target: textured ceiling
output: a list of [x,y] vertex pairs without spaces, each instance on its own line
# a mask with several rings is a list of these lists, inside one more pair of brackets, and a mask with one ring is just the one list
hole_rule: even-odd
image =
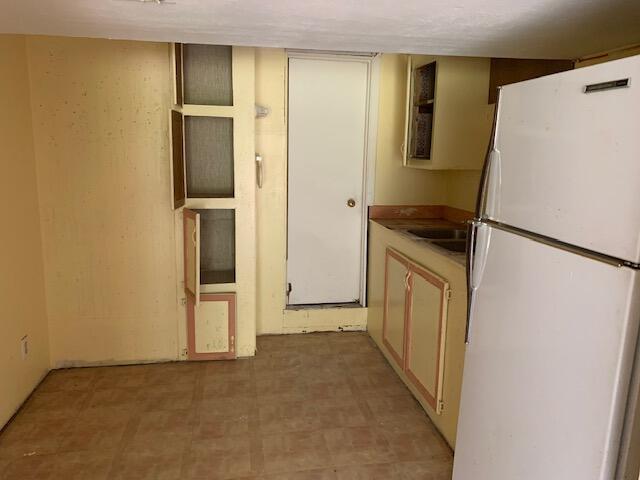
[[170,41],[333,50],[370,51],[537,58],[572,58],[640,42],[640,0],[313,0],[167,0],[165,4],[143,3],[136,0],[0,0],[0,32],[61,35],[163,41]]

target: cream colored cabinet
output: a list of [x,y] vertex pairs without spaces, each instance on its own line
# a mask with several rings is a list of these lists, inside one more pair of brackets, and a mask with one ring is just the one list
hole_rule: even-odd
[[236,313],[236,294],[200,294],[198,307],[192,298],[187,299],[188,345],[188,360],[227,360],[236,358],[235,337]]
[[481,169],[487,149],[493,120],[493,106],[487,104],[490,74],[490,58],[425,56],[410,55],[407,62],[405,133],[404,142],[401,147],[403,154],[403,162],[406,167],[441,170],[462,169]]
[[175,87],[174,104],[171,110],[171,141],[174,207],[177,211],[176,227],[180,230],[177,245],[180,268],[184,271],[184,290],[186,298],[186,334],[183,339],[188,359],[216,359],[255,355],[255,303],[256,281],[255,195],[255,71],[254,50],[250,48],[209,45],[175,44],[174,49],[174,69]]
[[400,368],[404,368],[405,358],[405,341],[407,317],[407,284],[409,272],[409,263],[406,258],[388,248],[385,261],[385,285],[383,331],[383,342],[385,347]]
[[385,262],[385,283],[382,337],[384,347],[420,394],[438,415],[442,409],[442,400],[448,303],[450,291],[448,282],[433,272],[413,262],[392,249],[387,248]]
[[444,371],[444,353],[446,337],[448,299],[450,292],[448,282],[430,271],[410,262],[409,267],[408,287],[405,365],[405,370],[408,377],[432,408],[439,414],[442,408],[442,390]]

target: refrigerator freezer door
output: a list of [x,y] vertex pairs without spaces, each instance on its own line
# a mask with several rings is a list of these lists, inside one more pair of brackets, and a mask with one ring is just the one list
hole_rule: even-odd
[[476,289],[471,317],[472,325],[465,358],[462,393],[454,463],[453,480],[611,480],[615,469],[640,313],[638,306],[638,272],[625,267],[616,267],[487,226],[491,229],[485,267]]
[[[636,56],[502,87],[500,96],[495,144],[491,188],[496,198],[487,198],[483,217],[587,249],[640,264],[640,97],[640,56]],[[585,93],[586,86],[629,78],[627,87],[613,86]]]

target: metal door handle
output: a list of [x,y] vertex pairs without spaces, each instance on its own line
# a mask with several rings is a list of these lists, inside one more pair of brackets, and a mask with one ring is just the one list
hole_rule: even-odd
[[263,182],[263,160],[261,155],[257,154],[255,155],[256,169],[256,180],[258,188],[262,188]]
[[476,213],[475,217],[478,219],[486,218],[487,210],[487,200],[489,185],[489,177],[493,156],[495,155],[498,125],[500,105],[501,87],[498,87],[497,97],[494,111],[494,115],[490,139],[486,154],[481,176],[480,185],[476,202]]
[[471,317],[472,313],[472,305],[474,297],[472,281],[474,257],[475,241],[475,234],[478,222],[476,221],[469,221],[469,228],[467,238],[467,266],[466,270],[467,278],[467,316],[465,330],[465,343],[468,344],[470,340]]
[[351,208],[355,207],[356,203],[355,199],[351,198],[347,200],[347,206]]
[[467,320],[465,338],[465,343],[469,344],[471,339],[474,309],[474,303],[477,290],[481,283],[484,272],[486,266],[491,237],[491,227],[480,222],[474,221],[472,223],[469,237],[468,264],[467,270],[468,274],[468,305]]

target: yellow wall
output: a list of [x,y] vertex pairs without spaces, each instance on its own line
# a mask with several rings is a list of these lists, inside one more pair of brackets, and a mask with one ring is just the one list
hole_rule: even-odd
[[475,211],[476,200],[480,182],[481,170],[461,170],[459,171],[451,171],[447,172],[447,194],[445,203],[449,206],[470,211]]
[[[5,206],[4,228],[0,240],[0,426],[4,425],[48,370],[49,364],[49,353],[43,271],[35,164],[33,148],[28,75],[24,36],[0,35],[0,103],[3,113],[0,119],[0,142],[2,146],[0,184],[0,203]],[[20,340],[24,335],[28,335],[29,355],[23,360],[21,355]]]
[[173,211],[171,203],[168,145],[168,106],[170,102],[170,66],[168,44],[53,37],[28,37],[27,42],[33,112],[34,139],[39,195],[52,366],[177,359],[177,306]]
[[[52,37],[28,37],[26,41],[30,76],[35,153],[41,223],[52,366],[178,359],[184,309],[178,303],[174,219],[171,206],[167,110],[170,101],[170,64],[167,44]],[[354,309],[313,313],[285,310],[286,250],[286,54],[284,49],[256,49],[256,102],[271,109],[269,117],[256,120],[256,150],[264,156],[264,188],[257,193],[258,274],[257,325],[258,333],[281,333],[350,325],[358,329],[366,324],[366,309]],[[405,71],[402,55],[382,55],[381,66],[375,197],[375,204],[423,204],[446,203],[452,190],[449,174],[402,168],[400,149],[403,138]],[[454,182],[453,204],[465,206],[464,191]],[[473,185],[466,179],[460,185]]]
[[257,334],[272,333],[282,333],[286,275],[285,265],[286,247],[286,158],[287,142],[286,105],[286,52],[282,49],[256,49],[256,104],[270,108],[270,113],[266,118],[256,119],[256,151],[263,155],[264,177],[263,187],[257,191],[257,234],[258,256],[257,281]]

